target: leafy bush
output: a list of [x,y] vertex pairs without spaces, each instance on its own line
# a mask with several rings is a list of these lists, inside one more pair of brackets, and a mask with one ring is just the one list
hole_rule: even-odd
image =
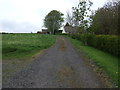
[[108,52],[117,56],[119,56],[120,48],[120,44],[119,43],[120,41],[120,37],[119,36],[111,35],[101,35],[87,34],[75,34],[77,35],[72,35],[72,38],[78,39],[79,40],[83,42],[83,43],[87,42],[87,45],[100,49],[104,51]]

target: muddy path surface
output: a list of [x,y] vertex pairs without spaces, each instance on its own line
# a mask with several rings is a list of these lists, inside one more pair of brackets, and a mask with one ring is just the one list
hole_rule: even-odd
[[66,38],[62,37],[58,37],[58,38],[55,44],[50,48],[43,53],[43,54],[36,58],[35,59],[31,64],[27,66],[19,72],[14,75],[9,81],[10,82],[3,83],[3,88],[101,88],[106,86],[101,82],[100,78],[95,74],[95,73],[85,62],[80,56],[79,54],[71,43]]

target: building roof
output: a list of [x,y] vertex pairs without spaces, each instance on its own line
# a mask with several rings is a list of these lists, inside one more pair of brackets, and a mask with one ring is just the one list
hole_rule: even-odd
[[47,29],[42,29],[42,32],[47,31],[49,30]]

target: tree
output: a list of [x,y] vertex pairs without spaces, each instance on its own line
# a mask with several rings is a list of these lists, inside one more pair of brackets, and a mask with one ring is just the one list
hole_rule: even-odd
[[88,12],[91,11],[90,8],[91,7],[93,3],[89,0],[80,0],[78,6],[76,7],[71,8],[73,9],[73,19],[75,23],[74,22],[75,26],[79,26],[84,28],[86,30],[88,28],[88,24],[90,19],[89,20],[90,15],[88,15]]
[[72,26],[74,24],[73,19],[73,17],[71,13],[69,12],[67,12],[66,19],[67,23],[70,23],[68,24]]
[[84,34],[85,38],[84,36],[84,42],[86,46],[87,44],[87,33],[88,35],[87,29],[89,25],[90,20],[91,22],[90,15],[87,14],[91,11],[90,8],[91,7],[93,3],[89,0],[80,0],[78,6],[76,7],[71,8],[73,9],[73,18],[74,24],[75,26],[79,26],[80,29],[77,31],[80,32],[82,30]]
[[52,10],[52,11],[48,13],[45,17],[44,21],[44,25],[47,29],[48,28],[49,31],[53,34],[55,34],[59,29],[60,27],[61,29],[62,23],[64,20],[62,16],[64,15],[60,12],[56,10]]
[[118,31],[118,25],[119,27],[118,22],[118,18],[120,17],[118,13],[119,11],[120,4],[116,1],[111,1],[110,3],[110,1],[106,3],[103,7],[98,9],[92,17],[93,21],[91,27],[91,29],[94,29],[95,34],[103,34],[107,35],[108,34],[115,35],[120,34],[120,31]]

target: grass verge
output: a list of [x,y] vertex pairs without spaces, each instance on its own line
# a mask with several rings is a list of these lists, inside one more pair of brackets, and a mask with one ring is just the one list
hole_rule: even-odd
[[79,50],[85,54],[85,56],[86,56],[95,62],[98,67],[102,69],[102,70],[106,72],[107,75],[111,78],[113,82],[116,86],[116,87],[120,86],[118,84],[118,73],[119,75],[118,70],[118,58],[102,51],[89,46],[86,46],[81,42],[77,40],[70,38],[69,38],[73,45]]

